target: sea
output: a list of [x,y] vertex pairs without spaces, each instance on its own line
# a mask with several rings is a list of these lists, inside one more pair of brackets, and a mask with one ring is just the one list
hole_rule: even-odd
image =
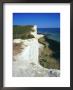
[[47,38],[50,39],[54,40],[58,42],[60,42],[60,28],[38,28],[37,31],[38,34],[41,34],[46,35]]

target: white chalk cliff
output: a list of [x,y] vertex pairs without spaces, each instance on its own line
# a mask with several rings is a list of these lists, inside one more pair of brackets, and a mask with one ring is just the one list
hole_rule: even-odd
[[41,46],[42,45],[38,43],[38,38],[42,37],[44,35],[37,35],[37,26],[36,25],[33,27],[34,29],[36,31],[31,33],[33,34],[35,38],[24,40],[18,39],[14,39],[13,43],[14,41],[14,43],[18,43],[22,42],[23,48],[22,52],[17,54],[18,55],[14,55],[13,58],[15,61],[13,61],[12,70],[12,76],[15,77],[49,77],[47,76],[51,77],[50,76],[54,77],[55,76],[60,76],[59,70],[51,69],[47,69],[43,67],[39,64],[39,57],[38,59],[39,53],[39,48],[43,47]]

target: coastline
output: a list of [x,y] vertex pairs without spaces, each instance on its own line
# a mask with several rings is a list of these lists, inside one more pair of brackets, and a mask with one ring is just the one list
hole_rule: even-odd
[[[31,61],[32,60],[28,60],[28,61],[23,59],[22,61],[21,55],[23,57],[24,54],[21,54],[25,51],[23,49],[22,52],[17,55],[13,58],[15,58],[17,60],[13,61],[13,76],[16,77],[22,77],[20,76],[30,77],[28,76],[33,77],[33,76],[36,77],[42,77],[40,76],[46,77],[44,76],[49,77],[59,77],[60,75],[60,71],[57,69],[48,69],[44,67],[41,66],[39,62],[35,60],[35,59]],[[41,48],[42,50],[43,46],[43,45],[39,43],[38,48]],[[28,40],[21,40],[21,42],[23,41],[25,47],[25,41],[26,41]],[[29,40],[28,41],[32,40],[32,43],[34,39],[31,39]],[[29,71],[25,73],[24,71],[28,71],[27,70]],[[25,56],[27,55],[28,56],[27,52]],[[18,40],[19,43],[20,41],[18,38],[19,42]],[[16,39],[16,41],[17,41],[17,40]],[[28,45],[27,46],[28,48]],[[33,54],[32,53],[32,55],[33,55]],[[20,58],[19,59],[19,57],[20,57]],[[25,58],[25,57],[24,56],[24,58]],[[27,59],[28,59],[28,58],[27,57]],[[21,73],[21,71],[22,71],[22,72]]]
[[[53,50],[50,47],[52,43],[49,42],[52,40],[48,41],[50,40],[46,40],[45,35],[41,34],[37,34],[37,27],[35,24],[30,30],[30,26],[29,29],[29,30],[25,28],[25,29],[24,31],[23,27],[19,29],[16,29],[19,27],[15,27],[15,29],[13,41],[13,66],[12,64],[13,68],[12,66],[13,70],[12,68],[13,72],[12,73],[14,74],[11,74],[15,77],[59,77],[60,75],[60,70],[59,66],[60,68],[58,61],[56,60],[57,59],[51,56],[53,54]],[[32,31],[33,29],[34,31],[34,32]]]

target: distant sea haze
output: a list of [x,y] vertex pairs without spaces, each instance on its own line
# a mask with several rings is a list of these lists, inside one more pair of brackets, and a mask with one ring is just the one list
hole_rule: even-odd
[[58,41],[59,43],[60,41],[60,28],[38,28],[37,30],[38,34],[43,34],[47,36],[47,38]]

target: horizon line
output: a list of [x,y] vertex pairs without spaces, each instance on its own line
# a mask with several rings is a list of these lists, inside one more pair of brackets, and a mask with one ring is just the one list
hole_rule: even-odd
[[[36,27],[39,28],[61,28],[59,27]],[[32,25],[12,25],[15,26],[34,26]],[[34,25],[35,25],[35,24],[34,23]]]

